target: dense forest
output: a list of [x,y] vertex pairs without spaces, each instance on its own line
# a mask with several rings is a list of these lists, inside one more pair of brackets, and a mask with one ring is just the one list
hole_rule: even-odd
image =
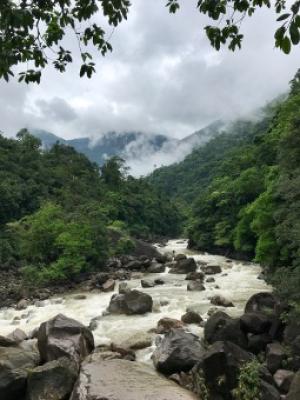
[[288,295],[292,300],[299,301],[300,273],[300,117],[300,72],[292,80],[290,94],[273,102],[260,112],[260,117],[246,121],[240,121],[230,124],[224,133],[203,147],[196,150],[182,162],[175,165],[157,170],[149,177],[150,182],[156,186],[162,193],[169,193],[177,202],[186,215],[186,228],[191,247],[205,251],[214,252],[257,261],[264,266],[283,295]]
[[157,236],[178,235],[180,218],[176,207],[164,196],[144,180],[137,180],[129,175],[122,159],[115,157],[108,160],[101,169],[71,147],[56,143],[50,150],[42,150],[40,141],[25,130],[18,132],[17,139],[10,139],[0,136],[0,262],[1,268],[19,267],[26,277],[36,282],[45,282],[73,276],[80,272],[100,268],[108,257],[120,253],[125,253],[133,247],[132,237],[148,239]]

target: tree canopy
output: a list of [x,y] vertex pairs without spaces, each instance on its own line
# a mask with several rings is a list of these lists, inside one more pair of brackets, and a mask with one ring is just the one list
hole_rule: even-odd
[[[0,77],[8,81],[16,72],[16,67],[20,65],[24,70],[19,73],[19,81],[40,83],[42,71],[50,62],[59,72],[65,72],[67,65],[73,61],[73,55],[69,48],[65,48],[65,38],[67,34],[73,33],[78,43],[78,49],[81,59],[80,76],[91,77],[95,71],[95,65],[92,55],[87,51],[88,47],[94,47],[104,56],[112,50],[107,32],[99,25],[97,17],[100,15],[106,19],[110,27],[115,28],[128,16],[131,4],[130,0],[1,0],[0,5]],[[243,35],[241,29],[241,23],[247,17],[251,17],[258,8],[272,8],[270,0],[196,0],[195,5],[199,13],[207,15],[211,20],[216,21],[216,25],[208,25],[204,27],[207,36],[212,46],[218,50],[225,44],[232,51],[242,46]],[[276,0],[274,5],[279,25],[275,33],[275,46],[287,54],[291,51],[292,45],[297,45],[300,40],[300,1],[295,1],[291,5],[287,5],[285,0]],[[176,13],[180,8],[182,0],[165,0],[169,13]]]

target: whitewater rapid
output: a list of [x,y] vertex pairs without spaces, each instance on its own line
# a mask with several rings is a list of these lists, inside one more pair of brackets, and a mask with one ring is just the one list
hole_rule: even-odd
[[[253,294],[263,291],[270,291],[271,287],[257,277],[261,272],[261,267],[257,264],[234,261],[230,263],[225,257],[207,254],[201,254],[187,250],[187,240],[170,240],[165,247],[157,247],[161,253],[184,253],[195,258],[196,261],[202,261],[219,264],[222,268],[222,273],[213,276],[216,282],[205,283],[206,291],[196,292],[187,291],[187,281],[185,281],[185,275],[169,274],[167,269],[163,274],[141,274],[127,283],[129,287],[142,291],[151,295],[154,302],[154,311],[145,315],[128,316],[124,315],[104,315],[113,293],[81,293],[87,297],[81,300],[75,299],[75,293],[69,293],[62,297],[54,297],[43,302],[41,307],[34,305],[29,306],[26,310],[18,311],[13,308],[0,309],[0,335],[6,335],[12,332],[15,328],[19,328],[28,333],[45,321],[60,313],[80,321],[87,326],[93,318],[99,317],[98,327],[93,331],[96,345],[106,345],[111,343],[120,344],[133,336],[144,333],[156,327],[158,320],[164,317],[169,317],[179,319],[186,312],[187,308],[192,308],[198,311],[205,320],[207,312],[211,306],[210,297],[219,294],[232,301],[236,307],[226,309],[226,313],[232,316],[237,316],[241,315],[246,302]],[[164,280],[165,284],[146,289],[141,287],[141,277],[152,279],[160,278]],[[151,353],[151,348],[138,352],[138,358],[143,361],[148,361]],[[203,328],[191,324],[188,329],[201,337],[203,333]],[[114,290],[118,293],[118,282]]]

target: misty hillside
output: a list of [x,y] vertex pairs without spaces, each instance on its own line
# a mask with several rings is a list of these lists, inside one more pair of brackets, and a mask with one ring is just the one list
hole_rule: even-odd
[[58,143],[71,146],[88,157],[90,161],[96,162],[98,165],[102,166],[106,160],[112,156],[117,155],[123,158],[131,169],[132,175],[144,175],[152,172],[155,168],[174,163],[180,161],[194,149],[206,143],[210,140],[219,135],[221,129],[224,124],[220,121],[216,121],[204,128],[180,140],[163,135],[157,134],[149,134],[141,132],[109,132],[102,136],[99,140],[95,141],[87,137],[66,140],[52,133],[42,130],[32,129],[31,133],[41,140],[42,144],[45,149],[51,149],[54,144]]

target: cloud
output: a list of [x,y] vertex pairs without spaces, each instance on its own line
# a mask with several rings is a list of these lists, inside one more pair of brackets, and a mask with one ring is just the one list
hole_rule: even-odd
[[[95,140],[108,131],[141,131],[167,134],[180,139],[216,119],[225,118],[231,119],[250,112],[288,89],[288,82],[299,67],[297,50],[287,57],[275,49],[273,36],[276,25],[274,15],[268,10],[260,10],[255,17],[243,22],[242,30],[245,35],[243,50],[233,53],[225,49],[215,52],[210,46],[203,30],[207,22],[206,18],[197,13],[194,2],[184,2],[181,12],[174,16],[170,16],[162,1],[146,2],[142,0],[135,0],[128,20],[115,30],[112,36],[113,53],[103,58],[94,52],[97,63],[97,73],[92,80],[79,79],[78,72],[80,63],[78,56],[65,74],[60,74],[49,67],[44,74],[41,85],[29,87],[15,83],[0,83],[0,129],[11,135],[24,126],[44,129],[67,138],[83,136],[89,136]],[[77,54],[73,38],[69,37],[67,41]]]

